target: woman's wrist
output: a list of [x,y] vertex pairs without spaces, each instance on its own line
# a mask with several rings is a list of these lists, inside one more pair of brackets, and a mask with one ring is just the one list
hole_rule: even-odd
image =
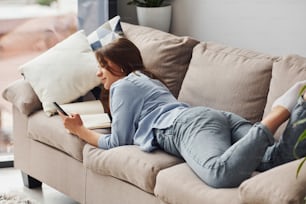
[[98,140],[100,136],[99,134],[89,129],[82,125],[83,126],[79,126],[76,131],[76,135],[81,139],[90,144],[96,146],[98,146]]
[[86,129],[88,128],[86,128],[82,125],[75,128],[75,135],[82,139],[84,139],[84,135],[86,135]]

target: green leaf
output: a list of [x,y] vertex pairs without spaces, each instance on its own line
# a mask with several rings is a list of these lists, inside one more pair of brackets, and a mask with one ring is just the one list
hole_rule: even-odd
[[301,162],[298,167],[297,170],[296,174],[296,178],[297,178],[305,161],[306,161],[306,156]]
[[299,96],[301,96],[304,92],[306,89],[306,85],[302,87],[299,93]]
[[299,120],[293,124],[294,129],[295,127],[306,122],[306,118],[304,119]]
[[[296,150],[299,144],[306,139],[306,131],[305,129],[299,137],[294,147],[294,149],[293,153],[296,158],[299,158],[296,152]],[[304,157],[304,158],[299,165],[297,169],[296,175],[296,179],[297,178],[300,172],[302,167],[304,164],[306,160],[306,157]],[[293,124],[293,127],[295,127],[306,122],[306,118],[304,119],[302,119],[298,121]],[[299,98],[304,93],[306,89],[306,85],[302,87],[299,93]]]
[[293,153],[295,158],[299,158],[299,157],[296,152],[296,150],[298,146],[302,141],[306,139],[306,130],[303,131],[303,132],[299,137],[294,147],[294,152]]
[[52,2],[57,1],[55,0],[36,0],[37,3],[41,5],[50,6]]

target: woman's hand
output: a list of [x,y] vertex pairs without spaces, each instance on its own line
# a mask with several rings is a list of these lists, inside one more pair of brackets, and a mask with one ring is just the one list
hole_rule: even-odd
[[79,114],[71,114],[68,116],[66,116],[58,111],[58,113],[62,119],[64,126],[68,131],[70,133],[79,136],[78,132],[83,128],[83,123],[81,119]]
[[84,126],[79,114],[71,114],[68,116],[65,115],[59,112],[59,114],[63,121],[64,126],[67,130],[70,133],[77,136],[88,143],[95,146],[98,146],[98,141],[100,136],[104,136],[101,134],[99,134],[89,129]]

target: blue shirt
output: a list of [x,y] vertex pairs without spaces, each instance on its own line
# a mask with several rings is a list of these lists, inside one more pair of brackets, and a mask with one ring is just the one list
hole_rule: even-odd
[[112,116],[112,129],[111,134],[101,135],[98,141],[98,148],[108,149],[124,145],[139,145],[142,150],[147,151],[151,151],[157,148],[153,143],[154,136],[153,132],[153,128],[162,129],[172,126],[173,122],[182,111],[188,107],[188,105],[177,101],[176,99],[161,82],[150,78],[138,71],[136,71],[117,81],[112,84],[110,90],[110,109]]

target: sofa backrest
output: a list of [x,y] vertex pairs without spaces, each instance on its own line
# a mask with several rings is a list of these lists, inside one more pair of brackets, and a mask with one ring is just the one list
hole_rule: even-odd
[[124,32],[125,37],[132,41],[136,46],[140,49],[144,63],[147,69],[155,74],[161,78],[166,84],[175,97],[177,97],[191,58],[192,52],[193,47],[200,42],[188,37],[181,37],[171,34],[155,29],[147,27],[125,23],[122,23],[122,27]]
[[270,83],[271,75],[272,71],[273,57],[253,51],[231,47],[211,42],[202,42],[194,48],[192,58],[188,70],[184,79],[178,99],[181,101],[186,102],[194,106],[202,105],[226,111],[233,112],[244,117],[254,122],[261,120],[263,114]]
[[194,106],[202,105],[236,113],[253,122],[261,121],[266,105],[272,74],[272,68],[273,62],[279,58],[258,52],[245,49],[236,48],[212,42],[200,42],[189,37],[181,37],[151,28],[122,22],[122,26],[125,36],[129,39],[140,49],[146,68],[153,72],[166,82],[170,90],[179,100],[190,104]]
[[[306,80],[306,58],[298,55],[286,55],[288,56],[283,56],[276,59],[273,64],[272,73],[272,77],[269,89],[266,106],[264,112],[264,116],[270,112],[272,104],[274,101],[294,84],[298,81]],[[286,126],[285,122],[278,130],[276,133],[276,137],[280,137],[280,136]]]

